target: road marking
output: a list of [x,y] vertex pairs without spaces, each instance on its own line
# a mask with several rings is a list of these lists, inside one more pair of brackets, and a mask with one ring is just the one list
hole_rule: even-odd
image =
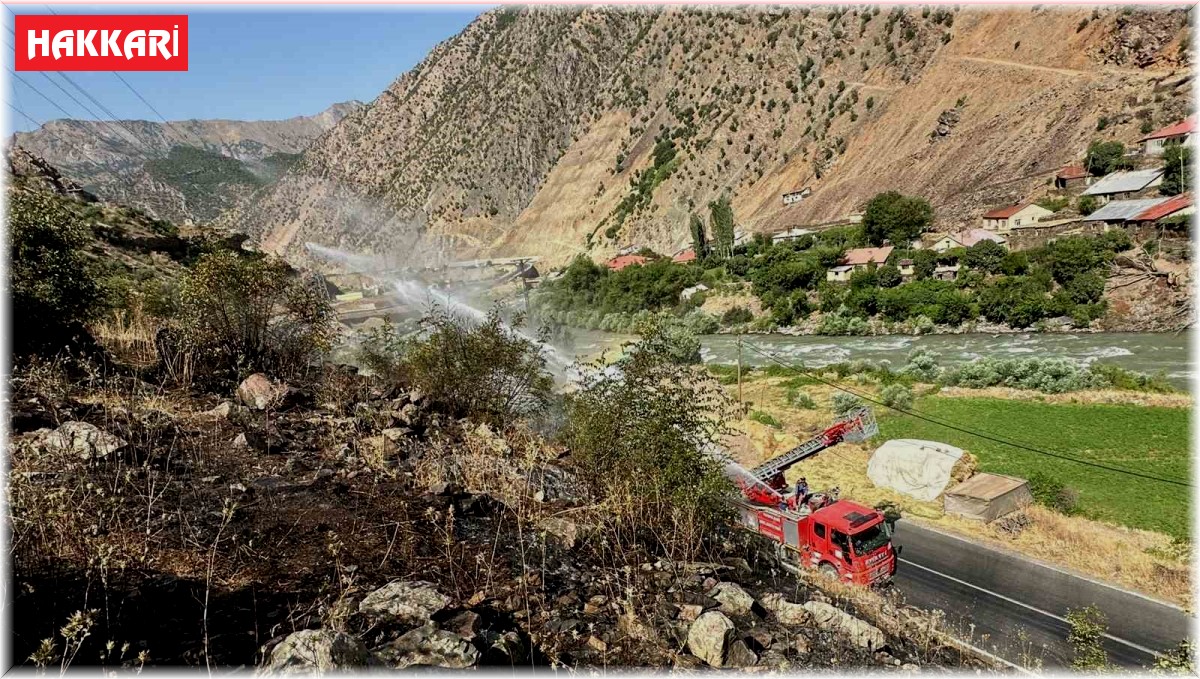
[[[1064,623],[1071,624],[1065,618],[1015,599],[927,567],[900,557],[901,562],[987,594],[997,598]],[[1160,657],[1160,653],[1130,641],[1106,633],[1102,635],[1108,639],[1142,652],[1156,658]]]

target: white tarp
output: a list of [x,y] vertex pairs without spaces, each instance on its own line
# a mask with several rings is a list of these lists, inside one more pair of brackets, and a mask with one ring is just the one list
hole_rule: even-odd
[[890,489],[920,500],[931,501],[937,498],[950,482],[952,469],[963,453],[962,449],[943,443],[912,439],[888,440],[874,452],[868,464],[867,475],[876,486]]

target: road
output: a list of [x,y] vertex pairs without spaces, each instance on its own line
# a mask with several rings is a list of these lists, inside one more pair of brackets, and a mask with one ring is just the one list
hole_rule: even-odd
[[1069,666],[1073,651],[1066,641],[1069,627],[1063,618],[1069,610],[1095,605],[1108,616],[1109,634],[1104,643],[1112,663],[1129,667],[1151,666],[1154,652],[1172,648],[1189,635],[1192,618],[1180,608],[1016,555],[903,520],[898,523],[893,543],[904,548],[894,585],[905,602],[923,609],[943,609],[952,628],[960,630],[960,637],[1017,665],[1028,666],[1039,660],[1045,668]]

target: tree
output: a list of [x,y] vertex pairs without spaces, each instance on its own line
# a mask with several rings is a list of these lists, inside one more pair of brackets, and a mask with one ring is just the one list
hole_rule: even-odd
[[734,216],[728,195],[709,203],[710,213],[710,225],[716,245],[717,252],[724,258],[732,257],[735,237]]
[[64,200],[50,194],[13,191],[10,195],[9,214],[10,298],[12,313],[13,349],[18,355],[62,348],[71,337],[82,334],[82,324],[96,315],[101,293],[85,251],[91,237],[87,225],[76,217]]
[[892,288],[900,284],[902,280],[901,274],[898,268],[890,263],[879,268],[876,273],[878,286],[885,288]]
[[918,237],[932,224],[934,215],[932,206],[924,198],[905,196],[893,190],[875,195],[868,203],[863,216],[863,228],[868,242],[874,245],[881,245],[885,241],[904,246]]
[[697,259],[702,259],[707,255],[708,247],[703,220],[697,214],[690,214],[690,229],[693,247]]
[[1076,206],[1077,210],[1081,215],[1086,216],[1092,213],[1099,207],[1097,199],[1093,196],[1089,195],[1082,195],[1078,197]]
[[923,280],[932,276],[936,268],[938,256],[934,251],[922,249],[915,251],[912,258],[914,271],[914,278],[917,280]]
[[1007,252],[1003,246],[991,240],[983,240],[965,250],[963,257],[963,263],[972,268],[990,273],[998,273]]
[[1171,144],[1166,147],[1163,155],[1164,165],[1163,179],[1160,188],[1160,194],[1169,196],[1178,195],[1191,189],[1191,148],[1180,144]]
[[221,251],[203,255],[183,279],[180,294],[180,320],[187,345],[198,351],[202,363],[213,370],[226,371],[225,377],[237,378],[257,370],[283,376],[305,372],[330,348],[336,335],[335,318],[322,286],[314,280],[301,278],[282,260],[272,257],[247,257],[231,251]]
[[1125,145],[1118,141],[1111,141],[1105,142],[1096,139],[1088,146],[1084,161],[1085,167],[1093,176],[1102,176],[1111,172],[1131,167],[1130,161],[1125,158]]

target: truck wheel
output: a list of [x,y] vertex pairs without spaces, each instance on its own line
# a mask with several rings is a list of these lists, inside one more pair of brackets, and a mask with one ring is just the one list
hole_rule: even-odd
[[818,572],[824,576],[834,580],[838,580],[838,573],[835,567],[831,564],[826,562],[827,563],[821,563],[818,568]]

